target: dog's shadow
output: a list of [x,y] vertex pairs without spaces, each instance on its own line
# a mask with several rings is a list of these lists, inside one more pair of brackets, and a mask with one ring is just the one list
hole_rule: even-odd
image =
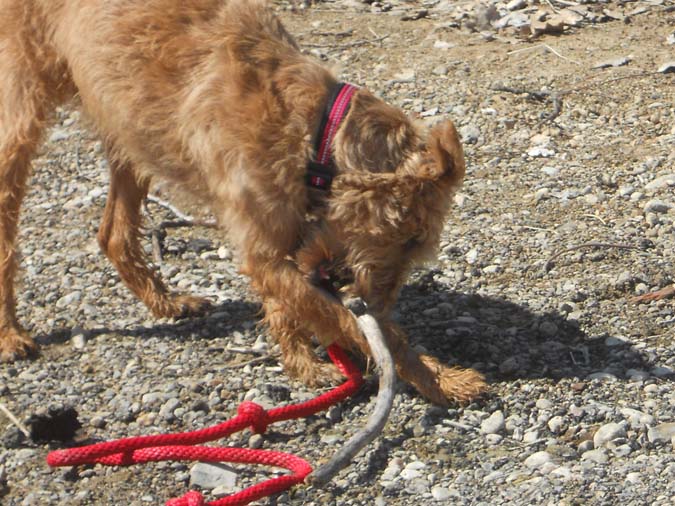
[[[628,342],[614,341],[612,346],[607,346],[607,335],[588,336],[575,321],[556,311],[536,313],[524,305],[501,298],[457,292],[435,280],[438,270],[416,274],[402,290],[395,312],[395,318],[406,331],[413,346],[420,347],[447,364],[475,368],[486,375],[489,383],[519,379],[547,378],[558,380],[565,378],[585,378],[592,373],[608,373],[622,379],[628,369],[647,370],[653,368]],[[114,332],[142,339],[156,337],[179,341],[200,340],[208,341],[237,332],[245,332],[255,328],[262,315],[259,303],[241,299],[226,301],[216,306],[206,315],[189,319],[121,328],[103,327],[87,330],[89,339]],[[63,329],[37,338],[39,343],[61,343],[70,339],[71,330]]]
[[[91,339],[108,334],[119,334],[140,339],[154,337],[173,340],[180,342],[186,342],[194,339],[208,341],[237,332],[245,332],[255,328],[262,315],[260,303],[243,300],[227,300],[219,304],[212,306],[206,314],[189,318],[159,322],[149,325],[140,324],[129,326],[103,326],[86,330],[87,339]],[[41,344],[62,344],[71,340],[72,328],[55,329],[48,334],[43,334],[36,336],[36,341]]]
[[653,367],[630,344],[605,334],[590,336],[583,331],[577,321],[568,318],[565,314],[554,311],[535,313],[526,306],[505,299],[455,292],[434,280],[434,272],[428,272],[406,286],[402,291],[397,310],[397,319],[407,332],[412,346],[420,346],[447,363],[476,368],[486,375],[489,382],[523,379],[549,378],[555,380],[566,378],[584,379],[596,373],[603,375],[611,374],[621,380],[630,369],[647,371]]

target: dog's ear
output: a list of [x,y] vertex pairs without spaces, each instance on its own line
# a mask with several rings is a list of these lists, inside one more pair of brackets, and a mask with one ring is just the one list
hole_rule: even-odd
[[419,140],[416,128],[403,112],[387,104],[364,89],[360,89],[354,94],[348,115],[334,140],[334,158],[342,172],[371,172],[382,173],[394,171]]
[[429,133],[422,162],[419,166],[417,175],[422,178],[432,180],[442,179],[452,186],[460,185],[465,173],[465,164],[463,151],[458,134],[452,121],[446,121],[433,127]]

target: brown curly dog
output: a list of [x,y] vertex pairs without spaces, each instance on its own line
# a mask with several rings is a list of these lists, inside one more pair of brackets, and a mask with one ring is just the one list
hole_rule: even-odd
[[18,264],[15,243],[20,209],[32,158],[56,106],[75,97],[104,142],[111,169],[108,199],[98,237],[102,249],[117,269],[122,280],[158,318],[186,316],[204,311],[209,302],[193,296],[172,293],[149,266],[139,244],[140,209],[152,178],[163,178],[189,190],[209,207],[242,257],[243,270],[262,299],[269,329],[282,348],[285,371],[309,384],[333,379],[337,372],[313,353],[312,336],[325,345],[332,342],[368,354],[368,346],[351,314],[340,302],[342,296],[362,297],[383,327],[400,376],[434,403],[472,399],[484,389],[483,377],[474,370],[447,367],[431,356],[418,354],[408,345],[405,333],[388,318],[395,299],[412,266],[433,256],[456,188],[461,184],[465,169],[462,149],[454,126],[447,121],[424,133],[403,114],[363,89],[341,84],[315,60],[304,55],[265,2],[253,0],[0,0],[0,289],[0,355],[5,361],[26,355],[35,345],[16,318],[13,283]]

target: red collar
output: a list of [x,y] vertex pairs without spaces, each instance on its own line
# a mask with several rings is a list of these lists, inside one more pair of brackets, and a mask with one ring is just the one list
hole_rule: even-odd
[[353,94],[359,88],[347,83],[338,83],[331,92],[321,120],[319,131],[315,144],[315,158],[308,163],[306,180],[308,185],[313,188],[328,191],[335,173],[335,167],[331,147],[336,134],[341,123],[348,111]]

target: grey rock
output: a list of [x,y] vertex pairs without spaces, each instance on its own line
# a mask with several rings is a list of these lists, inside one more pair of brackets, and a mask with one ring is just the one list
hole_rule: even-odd
[[499,410],[493,413],[486,419],[481,423],[480,430],[485,434],[495,434],[499,433],[503,431],[505,427],[505,418],[503,412]]
[[598,448],[584,452],[581,456],[581,461],[590,461],[596,464],[606,464],[609,460],[606,449],[602,448]]
[[657,72],[662,73],[670,73],[675,72],[675,61],[668,61],[659,66]]
[[540,468],[547,463],[552,462],[553,458],[552,455],[545,451],[539,451],[532,454],[525,459],[524,463],[528,468],[535,469]]
[[652,199],[645,204],[643,208],[645,213],[653,213],[658,214],[667,213],[672,207],[673,209],[673,204],[668,203],[658,199]]
[[675,435],[675,422],[669,422],[667,423],[662,423],[653,427],[648,430],[647,435],[650,442],[669,442]]
[[600,427],[594,435],[593,439],[594,447],[599,449],[612,440],[626,436],[626,429],[624,423],[619,423],[611,422]]
[[649,191],[653,191],[661,189],[672,186],[675,186],[675,174],[666,174],[658,177],[653,180],[645,185],[645,189]]
[[235,469],[224,464],[218,463],[196,463],[190,470],[190,482],[191,486],[198,486],[207,489],[213,489],[217,487],[226,487],[231,490],[237,484],[238,475]]
[[618,57],[607,60],[602,61],[597,63],[592,66],[593,69],[602,69],[606,68],[624,66],[630,63],[631,59],[627,57]]

